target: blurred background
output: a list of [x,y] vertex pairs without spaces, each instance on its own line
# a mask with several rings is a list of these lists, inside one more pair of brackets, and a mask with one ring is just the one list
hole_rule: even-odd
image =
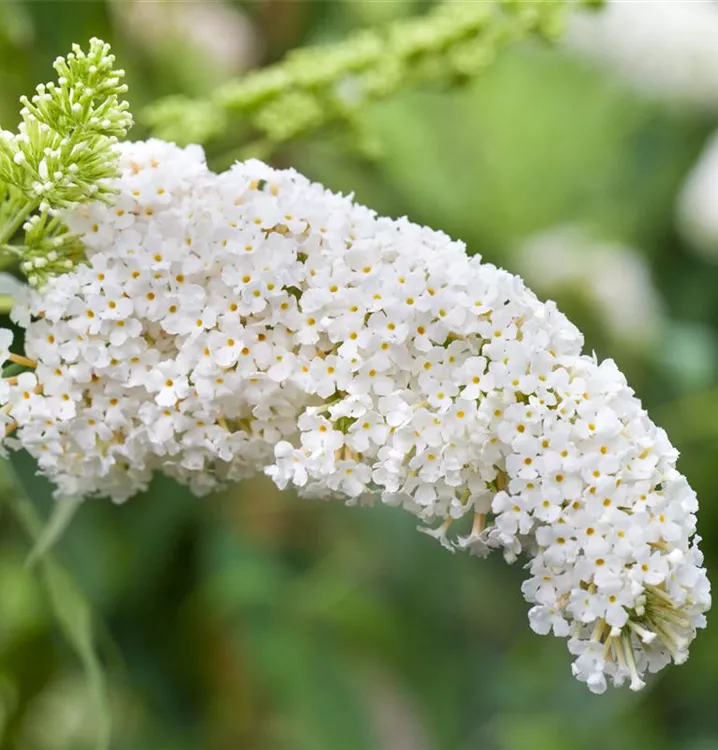
[[[98,643],[108,675],[116,750],[582,750],[635,748],[703,750],[718,749],[718,626],[700,634],[686,666],[667,669],[639,695],[616,689],[595,697],[572,678],[564,640],[536,636],[528,628],[520,565],[450,554],[415,529],[415,519],[392,508],[355,509],[298,499],[260,478],[199,502],[165,479],[120,508],[98,500],[82,507],[57,547],[57,556],[86,595],[98,619]],[[530,42],[510,48],[475,82],[449,91],[409,91],[365,112],[365,125],[376,147],[371,157],[335,139],[306,138],[272,154],[275,165],[292,166],[390,216],[405,215],[467,241],[469,250],[522,276],[543,298],[553,297],[585,333],[587,349],[615,359],[657,422],[683,453],[679,465],[703,501],[698,523],[710,573],[718,561],[718,520],[714,472],[718,457],[718,145],[711,145],[718,123],[718,3],[614,3],[596,16],[577,18],[559,47]],[[200,95],[249,69],[274,62],[295,47],[341,39],[352,30],[426,12],[431,2],[278,2],[0,1],[0,125],[15,128],[18,96],[51,77],[52,59],[95,34],[111,42],[127,77],[133,111],[165,94]],[[63,639],[40,579],[24,567],[30,542],[8,512],[0,509],[0,749],[5,750],[81,750],[93,748],[97,719],[79,660]],[[51,508],[48,490],[26,458],[12,459],[28,496],[45,516]],[[223,168],[231,157],[224,145],[208,149],[210,164]],[[139,125],[133,138],[149,134]]]

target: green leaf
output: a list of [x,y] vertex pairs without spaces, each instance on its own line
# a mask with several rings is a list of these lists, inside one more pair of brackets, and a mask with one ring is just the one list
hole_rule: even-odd
[[46,555],[41,562],[43,577],[57,618],[67,640],[76,653],[82,664],[86,678],[91,702],[95,709],[97,717],[97,735],[96,746],[97,750],[108,750],[110,746],[111,728],[111,719],[105,674],[95,646],[92,609],[88,601],[65,570]]
[[0,465],[0,501],[4,501],[35,544],[31,558],[35,557],[40,567],[41,576],[48,593],[50,602],[66,640],[75,652],[82,664],[87,681],[89,697],[97,716],[97,727],[96,750],[110,750],[111,720],[105,673],[95,645],[92,606],[70,576],[48,551],[71,517],[70,511],[66,509],[54,514],[45,525],[33,504],[26,495],[9,462],[4,460]]
[[30,553],[27,560],[27,565],[31,567],[43,559],[61,537],[74,516],[82,501],[77,498],[67,498],[58,500],[53,507],[51,515],[45,524]]

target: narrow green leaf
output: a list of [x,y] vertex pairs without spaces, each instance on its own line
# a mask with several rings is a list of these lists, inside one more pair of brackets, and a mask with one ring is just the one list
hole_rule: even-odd
[[97,735],[96,746],[97,750],[109,750],[111,733],[111,719],[105,674],[95,647],[94,639],[93,616],[90,604],[66,571],[47,555],[41,559],[42,574],[57,618],[67,640],[74,650],[82,663],[86,678],[91,701],[97,716]]
[[4,501],[35,544],[31,557],[37,559],[50,602],[67,641],[77,655],[83,666],[88,686],[89,697],[97,715],[97,727],[96,750],[110,750],[111,720],[105,673],[95,645],[92,607],[70,576],[48,551],[71,517],[71,512],[66,509],[54,514],[49,522],[45,525],[30,499],[26,495],[9,462],[3,460],[0,464],[0,502]]
[[73,498],[64,498],[56,501],[50,516],[36,540],[27,560],[28,568],[32,566],[46,556],[60,538],[70,523],[81,503],[81,499]]

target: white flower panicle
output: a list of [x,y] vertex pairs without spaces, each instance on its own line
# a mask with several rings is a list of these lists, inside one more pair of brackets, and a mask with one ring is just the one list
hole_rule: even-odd
[[626,2],[622,0],[609,0],[598,14],[572,14],[565,39],[565,46],[615,71],[638,89],[663,100],[700,111],[715,112],[718,107],[718,2],[711,0],[688,2],[684,0],[643,0],[639,2]]
[[84,239],[89,261],[37,290],[15,320],[25,328],[25,357],[9,354],[7,333],[0,344],[21,372],[1,382],[7,448],[26,448],[63,495],[108,495],[120,502],[145,487],[156,470],[188,484],[198,494],[259,471],[310,496],[343,498],[351,504],[376,497],[438,525],[428,531],[447,547],[482,555],[497,547],[511,560],[527,552],[530,577],[523,586],[534,630],[568,637],[576,676],[598,693],[609,679],[642,687],[642,675],[672,660],[681,663],[710,603],[709,587],[695,535],[696,496],[675,468],[676,454],[663,431],[651,422],[614,363],[581,354],[582,335],[551,303],[541,303],[519,278],[466,254],[463,245],[425,227],[380,217],[290,170],[278,171],[253,160],[220,174],[209,172],[200,149],[153,142],[124,144],[114,205],[84,204],[67,213],[67,224]]

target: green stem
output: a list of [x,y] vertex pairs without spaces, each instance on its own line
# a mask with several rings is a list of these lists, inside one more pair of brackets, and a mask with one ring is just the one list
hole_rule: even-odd
[[0,247],[6,247],[5,243],[9,242],[24,222],[35,209],[37,207],[35,203],[28,202],[18,212],[8,225],[1,230],[0,231]]
[[3,271],[7,269],[13,269],[17,267],[23,256],[24,246],[5,245],[0,245],[0,271]]

